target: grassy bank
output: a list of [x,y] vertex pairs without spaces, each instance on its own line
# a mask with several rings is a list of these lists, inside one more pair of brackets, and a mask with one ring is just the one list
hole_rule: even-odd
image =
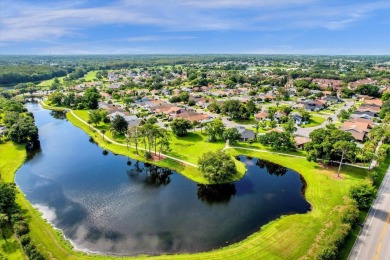
[[[14,182],[14,174],[18,168],[22,165],[26,157],[26,151],[23,145],[16,145],[11,142],[7,142],[0,145],[0,182]],[[0,256],[7,256],[11,260],[16,259],[14,260],[25,259],[24,253],[19,243],[16,239],[9,225],[2,228],[5,239],[0,235]]]

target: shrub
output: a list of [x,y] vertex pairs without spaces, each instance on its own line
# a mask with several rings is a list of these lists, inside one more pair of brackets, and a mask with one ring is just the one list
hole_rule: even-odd
[[380,184],[378,183],[380,175],[377,171],[371,171],[370,173],[370,177],[375,185],[376,185]]
[[151,153],[147,152],[145,152],[145,159],[149,160],[153,158],[152,157]]
[[360,209],[365,209],[369,208],[374,197],[376,193],[376,188],[369,184],[365,183],[360,185],[352,187],[350,191],[350,195],[352,199],[353,199],[357,202],[359,210]]
[[29,232],[29,228],[27,223],[23,221],[19,221],[14,224],[14,228],[15,232],[19,237],[28,233]]
[[338,248],[337,250],[336,246],[331,245],[324,248],[317,257],[317,259],[322,260],[331,260],[336,259],[338,251]]
[[20,238],[20,242],[24,248],[27,244],[29,244],[31,240],[29,236],[29,235],[26,234],[26,235],[21,236]]

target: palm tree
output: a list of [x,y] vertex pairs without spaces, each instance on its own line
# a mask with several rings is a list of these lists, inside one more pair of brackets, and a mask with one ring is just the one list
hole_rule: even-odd
[[103,129],[101,131],[103,138],[103,142],[105,139],[105,135],[106,131],[107,130]]

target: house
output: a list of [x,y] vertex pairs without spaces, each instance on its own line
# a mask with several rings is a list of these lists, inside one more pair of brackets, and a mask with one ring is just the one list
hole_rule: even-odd
[[372,99],[370,100],[364,100],[364,105],[371,106],[375,106],[381,108],[383,104],[383,101],[380,99]]
[[176,115],[175,118],[183,118],[188,120],[192,122],[196,122],[201,123],[210,122],[212,119],[212,117],[208,115],[204,114],[200,114],[193,111],[188,110],[184,110],[186,111],[183,111],[179,114]]
[[3,136],[5,132],[7,129],[7,127],[0,125],[0,136]]
[[246,129],[246,128],[242,126],[239,126],[235,127],[241,135],[241,141],[246,141],[251,140],[255,138],[255,134],[254,131]]
[[356,141],[360,141],[363,142],[367,134],[370,130],[372,128],[372,124],[369,122],[362,120],[349,120],[345,122],[340,126],[340,129],[346,132],[350,132]]
[[279,122],[281,118],[286,117],[287,115],[285,112],[281,111],[277,111],[276,113],[275,111],[274,118],[274,119],[278,121]]
[[292,116],[293,119],[298,126],[300,126],[302,124],[306,124],[307,122],[308,121],[304,121],[303,117],[299,114],[298,113],[294,113]]
[[376,117],[379,113],[381,108],[373,106],[367,106],[363,105],[359,107],[355,112],[362,112],[367,113],[365,112],[370,112],[374,114]]
[[262,111],[254,115],[255,119],[259,121],[261,120],[265,120],[268,119],[269,113],[266,111]]
[[306,137],[300,136],[295,136],[294,138],[296,146],[298,147],[296,148],[304,149],[305,144],[310,142],[311,140],[311,139]]
[[315,80],[314,78],[312,82],[317,84],[322,89],[326,89],[330,87],[332,87],[334,89],[338,89],[342,87],[342,80],[326,79],[322,79],[316,78]]

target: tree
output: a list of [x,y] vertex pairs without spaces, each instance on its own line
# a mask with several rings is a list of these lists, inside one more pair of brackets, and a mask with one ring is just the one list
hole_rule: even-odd
[[138,155],[138,146],[140,135],[139,131],[139,127],[135,126],[133,126],[128,129],[127,134],[129,138],[130,143],[133,142],[136,148],[136,152]]
[[223,138],[226,142],[228,139],[230,144],[235,144],[241,139],[241,135],[236,128],[227,128],[223,133]]
[[34,121],[30,116],[25,116],[23,117],[22,117],[14,124],[11,127],[8,134],[9,138],[14,142],[19,144],[29,142],[34,142],[38,140],[38,128],[35,126]]
[[170,143],[171,137],[170,133],[166,130],[164,129],[160,129],[159,134],[159,139],[158,144],[160,145],[159,150],[159,158],[161,158],[161,152],[164,151],[169,151],[170,149]]
[[200,171],[202,172],[205,178],[212,182],[216,183],[216,182],[220,183],[229,182],[232,178],[237,172],[236,166],[234,161],[232,157],[223,151],[219,151],[215,152],[210,151],[205,153],[199,158],[198,163]]
[[7,224],[8,220],[8,216],[6,214],[0,213],[0,234],[6,242],[6,238],[2,230],[5,225]]
[[177,118],[173,120],[170,125],[172,130],[172,131],[176,136],[181,137],[186,135],[188,130],[192,128],[192,124],[189,120],[181,118]]
[[304,121],[308,122],[310,120],[311,116],[309,112],[303,109],[301,109],[300,108],[299,113],[302,118],[302,121]]
[[89,121],[97,126],[98,123],[102,120],[101,113],[100,114],[99,110],[90,110],[89,112],[88,110],[88,115]]
[[376,97],[380,97],[379,88],[379,87],[369,84],[365,84],[358,86],[356,89],[356,93],[363,95],[366,95]]
[[352,159],[355,155],[356,144],[354,142],[350,142],[341,140],[342,141],[337,141],[334,145],[334,151],[342,153],[341,154],[341,158],[338,170],[338,177],[340,177],[340,172],[341,168],[344,158]]
[[350,115],[346,110],[342,109],[337,116],[341,122],[342,121],[349,119]]
[[116,115],[113,119],[111,123],[110,129],[115,133],[121,134],[125,134],[127,130],[128,126],[128,123],[123,116],[119,115]]
[[267,146],[271,146],[272,149],[277,150],[295,150],[295,143],[291,134],[287,132],[282,132],[272,131],[268,133],[259,137],[259,139],[260,143]]
[[336,128],[334,124],[327,124],[326,127],[315,130],[309,134],[311,141],[304,146],[307,152],[307,157],[308,161],[316,161],[321,158],[324,162],[324,163],[328,163],[339,158],[339,152],[333,149],[335,144],[339,141],[354,142],[354,139],[351,133],[340,130]]
[[4,213],[5,214],[9,217],[13,211],[15,206],[15,196],[16,198],[15,184],[13,183],[8,183],[0,182],[0,213]]
[[293,119],[290,118],[283,126],[284,131],[291,134],[295,132],[296,130],[297,132],[297,128],[295,127],[295,123]]
[[89,118],[87,121],[89,127],[89,131],[91,129],[90,126],[90,125],[92,122]]
[[332,117],[328,117],[327,119],[328,123],[332,123],[333,122],[333,118]]
[[276,128],[277,126],[277,121],[275,120],[271,120],[269,125],[270,125],[271,128]]
[[218,141],[216,140],[218,139],[222,139],[225,128],[224,124],[223,124],[222,120],[218,119],[214,119],[214,120],[206,125],[205,129],[206,133],[208,136],[207,141],[212,142]]
[[255,103],[254,104],[253,100],[249,100],[246,105],[246,108],[251,115],[255,114],[258,110]]
[[86,108],[91,109],[97,109],[98,107],[98,101],[100,98],[101,97],[98,91],[95,87],[91,87],[93,88],[89,88],[84,92],[83,101],[83,102]]
[[103,129],[101,131],[103,139],[104,142],[105,139],[105,135],[106,131],[107,130]]

